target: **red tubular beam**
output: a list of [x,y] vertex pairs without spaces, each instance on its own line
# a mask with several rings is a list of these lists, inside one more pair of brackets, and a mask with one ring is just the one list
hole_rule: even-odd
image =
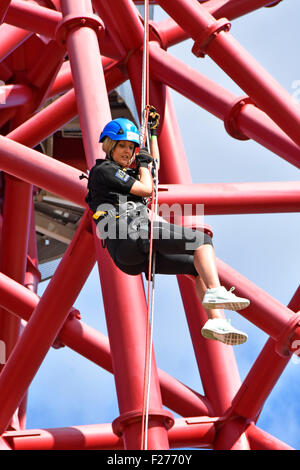
[[7,138],[20,143],[28,147],[34,147],[68,122],[72,120],[77,114],[77,108],[74,90],[71,90],[61,97],[33,116],[8,134]]
[[48,98],[54,97],[73,88],[73,81],[70,64],[69,61],[65,61],[63,64],[54,81],[51,88],[48,93]]
[[32,100],[32,91],[28,86],[24,85],[7,85],[0,88],[0,109],[6,108],[10,108],[16,106],[21,106],[28,103]]
[[[125,449],[138,449],[141,445],[141,413],[143,401],[145,338],[136,336],[136,331],[146,331],[145,314],[146,310],[145,297],[141,278],[136,279],[126,275],[116,268],[107,254],[103,252],[96,234],[96,229],[94,225],[94,236],[101,283],[113,360],[116,386],[120,412],[120,417],[114,421],[114,431],[123,436]],[[97,158],[103,154],[98,143],[99,137],[99,131],[111,118],[110,111],[101,63],[97,37],[95,32],[90,26],[90,19],[86,17],[86,13],[90,14],[92,10],[91,3],[87,1],[79,1],[61,0],[62,11],[64,18],[59,30],[65,26],[71,20],[76,22],[83,17],[86,21],[80,24],[79,28],[67,30],[67,47],[71,62],[72,72],[88,167],[92,166]],[[148,438],[149,449],[165,449],[169,448],[166,426],[166,419],[170,420],[170,413],[162,409],[162,403],[156,367],[153,360],[151,387],[151,396]],[[134,319],[129,313],[130,306],[135,304],[135,314]],[[119,341],[121,336],[126,339],[125,343]],[[114,298],[110,294],[111,290],[115,293]],[[133,31],[127,31],[128,36]],[[94,90],[98,91],[96,95]]]
[[[113,373],[109,341],[107,337],[89,326],[78,320],[71,311],[70,315],[64,324],[57,337],[57,342],[69,347],[74,351],[103,368],[109,372]],[[201,416],[211,415],[212,411],[209,403],[207,399],[189,388],[162,370],[158,370],[159,377],[162,395],[165,405],[179,414],[183,416]],[[38,296],[10,278],[0,272],[0,305],[11,313],[18,316],[27,321],[29,321],[31,315],[40,300]]]
[[32,35],[32,33],[15,27],[7,24],[2,24],[0,27],[0,61],[2,61],[27,39]]
[[[28,216],[31,212],[32,198],[32,187],[29,185],[8,175],[5,178],[5,193],[3,215],[3,224],[1,244],[1,272],[16,280],[23,285],[25,275],[29,230]],[[9,356],[19,338],[20,330],[20,319],[2,309],[0,310],[0,323],[1,339],[5,342],[6,348],[6,356]],[[18,212],[18,217],[16,217],[16,209]]]
[[[17,344],[4,367],[0,376],[0,401],[1,405],[0,420],[0,435],[4,432],[12,415],[22,399],[56,336],[65,321],[70,309],[77,297],[95,262],[95,253],[93,249],[93,238],[87,230],[87,214],[82,220],[73,239],[41,299],[31,317]],[[72,284],[72,291],[68,288]]]
[[229,3],[228,0],[211,0],[203,4],[203,7],[212,15],[217,18],[225,17],[230,19],[234,19],[249,13],[263,7],[270,5],[270,0],[231,0]]
[[257,427],[251,422],[247,430],[247,434],[252,450],[294,450],[292,447],[283,442],[266,432]]
[[232,420],[226,421],[220,429],[217,435],[213,446],[214,450],[251,450],[249,441],[245,432],[248,426],[248,420],[238,417]]
[[[123,432],[124,445],[126,449],[141,449],[141,434],[142,412],[144,392],[144,379],[146,319],[147,308],[143,284],[141,277],[128,276],[124,273],[116,270],[111,259],[102,250],[98,243],[96,245],[102,291],[112,356],[113,366],[120,413],[120,417],[114,421],[114,430],[121,435]],[[148,439],[148,449],[168,449],[169,445],[166,427],[170,418],[169,413],[162,409],[162,402],[155,360],[153,353],[152,359],[150,391]],[[135,305],[135,316],[132,316],[132,304]],[[145,333],[137,335],[137,331]],[[114,291],[114,297],[110,293]],[[120,343],[120,337],[124,338]]]
[[[78,353],[110,372],[113,372],[112,368],[110,347],[108,338],[100,333],[72,316],[65,324],[59,334],[58,340]],[[210,405],[207,399],[184,385],[174,378],[162,370],[158,370],[158,373],[163,401],[166,406],[183,416],[194,416],[211,415],[211,410]]]
[[296,181],[294,182],[274,182],[252,183],[197,184],[167,185],[160,185],[158,198],[159,204],[166,204],[170,207],[174,204],[180,204],[183,208],[185,204],[204,204],[204,209],[205,215],[224,214],[233,214],[285,212],[300,212],[300,183]]
[[[9,139],[13,140],[29,147],[34,147],[74,118],[78,114],[76,99],[74,90],[72,89],[64,95],[53,102],[18,127],[7,135]],[[106,79],[108,91],[110,91],[121,84],[126,78],[117,67],[113,67],[106,72]]]
[[84,200],[86,193],[86,183],[79,181],[80,171],[63,163],[20,144],[0,135],[0,168],[8,173],[20,178],[24,181],[31,183],[48,191],[58,195],[75,203],[82,207],[86,207]]
[[2,23],[4,22],[7,11],[11,2],[11,0],[3,0],[1,5],[0,8],[0,23]]
[[274,79],[228,32],[224,32],[224,28],[217,34],[213,34],[218,25],[216,19],[211,15],[195,0],[158,0],[159,4],[175,19],[181,27],[187,31],[196,42],[196,49],[203,51],[209,55],[251,98],[255,103],[259,107],[298,145],[300,145],[299,127],[300,123],[300,115],[299,108],[286,90],[281,86]]
[[[6,17],[6,22],[10,24],[51,38],[55,38],[57,28],[62,18],[62,13],[48,8],[47,8],[22,1],[13,0]],[[124,56],[124,51],[121,43],[115,44],[110,35],[106,30],[103,39],[103,49],[106,53],[108,55],[115,58],[119,58]]]
[[[111,424],[98,424],[94,425],[73,426],[68,428],[36,429],[17,432],[9,431],[4,434],[3,439],[15,450],[119,450],[124,449],[122,442],[112,431]],[[174,426],[168,433],[170,444],[172,448],[195,447],[210,448],[215,436],[215,421],[208,418],[205,420],[193,423],[190,419],[176,419]]]
[[[61,69],[58,74],[48,94],[48,98],[53,97],[65,91],[67,91],[73,88],[73,80],[70,63],[69,61],[65,61],[62,65]],[[109,71],[116,69],[117,71],[117,62],[112,60],[108,57],[102,56],[101,58],[103,67],[105,74],[105,78],[108,89],[110,92],[114,87],[111,86],[110,81],[106,79]],[[126,80],[126,76],[124,74],[124,81]]]
[[28,86],[24,85],[9,85],[5,86],[0,86],[0,108],[1,110],[5,108],[20,106],[26,104],[31,101],[33,96],[31,90]]
[[102,43],[101,40],[101,47],[105,41],[105,52],[107,49],[107,55],[110,57],[114,57],[113,52],[108,53],[109,50],[106,38],[109,36],[110,38],[110,44],[114,46],[119,52],[119,57],[125,58],[127,53],[122,39],[119,34],[118,29],[116,26],[114,15],[111,14],[110,3],[105,1],[93,0],[93,6],[95,10],[105,24],[105,37]]
[[282,338],[284,332],[287,336],[293,332],[286,329],[293,320],[297,320],[297,315],[288,308],[272,297],[222,261],[218,259],[217,264],[220,279],[224,286],[230,287],[234,285],[239,295],[247,298],[251,301],[250,305],[245,312],[241,311],[239,313],[264,331],[277,341]]
[[[9,276],[23,284],[25,275],[29,233],[28,214],[30,219],[32,200],[32,190],[31,186],[9,175],[5,175],[5,193],[3,214],[2,243],[1,272]],[[10,209],[18,207],[18,217],[16,217],[15,209],[14,212]]]
[[62,17],[60,12],[34,4],[20,0],[12,0],[5,19],[6,23],[14,25],[20,28],[23,28],[33,32],[45,35],[49,37],[55,37],[56,28]]
[[299,146],[294,143],[267,115],[252,104],[248,104],[244,101],[233,94],[199,73],[195,71],[179,60],[160,49],[156,43],[150,43],[150,67],[155,78],[162,81],[181,94],[217,117],[224,121],[225,127],[227,131],[231,136],[239,139],[244,136],[251,138],[267,148],[292,164],[300,168],[300,155]]
[[0,64],[0,73],[1,79],[5,82],[9,80],[13,75],[13,73],[11,69],[6,63],[2,62]]
[[141,47],[143,43],[144,32],[143,25],[141,21],[136,8],[131,0],[124,0],[116,2],[112,2],[108,0],[94,0],[95,7],[100,15],[104,13],[104,21],[114,22],[112,23],[118,27],[116,29],[123,45],[128,52]]
[[[299,211],[299,182],[277,183],[261,183],[206,184],[202,185],[159,185],[159,204],[165,203],[171,205],[177,203],[181,205],[188,204],[204,204],[206,215],[219,214],[277,212],[294,212]],[[0,137],[0,168],[4,171],[35,185],[66,198],[84,207],[84,199],[86,192],[86,184],[78,179],[81,172],[67,165],[15,142],[5,137]],[[30,124],[26,123],[10,134],[11,139],[27,139],[26,144],[35,145],[41,140],[41,134],[38,139],[33,136],[31,142],[25,128]],[[47,119],[40,121],[36,118],[37,123],[44,123],[48,132]]]
[[[194,350],[205,393],[211,404],[215,415],[222,415],[227,409],[240,385],[240,380],[232,349],[228,348],[220,343],[206,341],[200,334],[201,325],[206,321],[207,316],[199,301],[193,284],[183,276],[177,276],[180,290],[186,314]],[[160,181],[167,181],[175,184],[190,183],[191,177],[180,132],[177,126],[177,121],[169,90],[163,85],[154,86],[152,81],[151,101],[160,111],[164,118],[159,137],[159,145],[161,158]],[[170,157],[177,163],[169,166]]]
[[[67,0],[62,0],[61,5],[64,19],[59,27],[59,31],[66,34],[66,40],[68,53],[70,58],[73,80],[82,132],[85,151],[88,167],[91,168],[100,154],[99,135],[99,128],[110,120],[110,113],[107,96],[104,74],[102,66],[97,35],[92,26],[87,19],[84,27],[83,22],[80,27],[74,27],[74,18],[78,19],[83,18],[92,13],[92,8],[90,2],[88,4],[83,0],[77,1],[76,4]],[[91,90],[101,90],[101,93],[106,95],[106,106],[101,103],[100,97],[96,100],[91,98]],[[74,28],[68,29],[69,21],[71,20]],[[98,32],[102,27],[99,21]],[[95,119],[99,121],[95,124]]]
[[[232,414],[236,414],[247,418],[252,421],[256,420],[264,404],[290,359],[291,355],[284,357],[279,356],[276,350],[276,342],[270,338],[255,362],[244,381],[240,389],[234,399],[232,405]],[[294,311],[294,303],[300,289],[297,290],[288,307]]]
[[16,113],[16,109],[14,108],[8,108],[6,109],[0,113],[0,128],[3,126],[10,120],[14,117]]
[[[228,0],[209,0],[202,5],[207,11],[217,19],[224,18],[231,20],[235,19],[269,4],[269,0],[231,0],[229,3]],[[160,38],[163,48],[166,49],[189,38],[189,34],[183,29],[172,19],[169,18],[158,23],[151,22],[153,25]]]
[[290,357],[282,358],[276,352],[276,341],[270,338],[259,355],[243,383],[232,403],[232,413],[236,414],[255,421],[257,418],[264,404],[289,361]]

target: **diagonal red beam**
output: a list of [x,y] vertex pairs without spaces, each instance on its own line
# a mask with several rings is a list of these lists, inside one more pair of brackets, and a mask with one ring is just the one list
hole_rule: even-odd
[[46,8],[30,2],[25,2],[22,0],[12,0],[5,19],[6,23],[25,29],[32,32],[43,34],[49,37],[55,37],[56,28],[62,17],[61,13],[52,9]]
[[[7,137],[29,147],[34,147],[49,136],[62,127],[76,116],[78,112],[75,93],[73,89],[71,90],[34,115],[7,135]],[[121,84],[126,78],[116,65],[111,68],[109,67],[105,73],[105,78],[108,91],[110,91]],[[72,87],[72,77],[68,67],[67,87]],[[64,86],[66,86],[66,80],[64,80]]]
[[[15,410],[21,401],[44,358],[65,321],[67,316],[90,272],[95,262],[95,255],[92,235],[86,229],[88,228],[87,213],[81,221],[76,233],[48,286],[25,328],[18,342],[0,374],[0,401],[1,405],[0,422],[0,435],[4,432]],[[71,284],[73,289],[68,289]]]
[[31,101],[33,96],[32,91],[27,85],[21,85],[15,84],[13,85],[0,86],[0,110],[7,108],[19,106],[26,104]]
[[1,161],[0,165],[1,169],[25,181],[47,190],[79,205],[82,207],[86,207],[84,200],[86,193],[86,182],[78,180],[81,172],[76,169],[54,159],[13,141],[0,135],[0,156]]
[[[269,0],[214,0],[210,0],[202,5],[210,13],[214,16],[219,18],[225,16],[226,18],[233,19],[249,13],[266,6],[270,6],[272,2]],[[278,3],[277,1],[273,1],[274,5]]]
[[[291,354],[285,357],[279,356],[276,350],[276,342],[270,338],[259,355],[246,377],[240,389],[233,400],[232,407],[232,412],[251,420],[255,422],[265,402],[274,387],[289,361],[291,357]],[[294,303],[298,295],[299,288],[288,305],[289,308],[296,312],[298,309],[293,309]]]
[[245,104],[248,102],[241,99],[244,97],[238,97],[212,81],[198,72],[192,69],[182,62],[161,49],[156,43],[150,43],[150,66],[154,78],[161,81],[223,121],[227,130],[233,137],[242,138],[251,138],[267,148],[292,164],[300,168],[300,153],[299,146],[292,141],[265,113],[252,104]]
[[[225,17],[232,20],[254,11],[269,4],[270,0],[211,0],[204,2],[202,6],[212,15],[217,19]],[[189,34],[183,29],[171,18],[168,18],[160,22],[150,22],[154,29],[158,35],[163,46],[166,49],[189,38]]]
[[[57,28],[62,18],[62,13],[58,11],[35,4],[18,0],[12,0],[10,7],[7,12],[6,18],[6,22],[17,27],[55,39]],[[115,44],[108,31],[105,30],[102,47],[105,52],[112,57],[119,58],[125,54],[121,44]]]
[[251,449],[254,450],[295,450],[290,446],[273,436],[251,423],[247,430],[247,435],[251,445]]
[[[102,66],[104,70],[105,78],[108,89],[110,91],[121,84],[121,82],[126,80],[126,74],[119,69],[119,63],[113,60],[108,57],[102,56],[101,58],[102,62]],[[63,92],[68,91],[73,87],[73,80],[70,63],[69,61],[65,61],[56,77],[48,94],[48,98],[53,97]],[[111,84],[111,80],[108,78],[112,72],[118,74],[121,78],[123,74],[123,78],[115,84]]]
[[33,34],[33,33],[27,31],[8,24],[2,24],[0,27],[0,61],[2,61]]
[[51,135],[70,121],[77,115],[77,105],[74,90],[72,89],[64,95],[53,102],[30,118],[18,127],[9,133],[6,137],[12,140],[23,144],[28,147],[35,147],[39,143]]
[[49,91],[64,61],[66,53],[65,48],[58,44],[56,40],[51,40],[44,48],[42,56],[37,60],[32,69],[27,72],[27,80],[29,81],[30,85],[35,91],[35,97],[33,105],[34,107],[34,111],[42,105],[46,99]]
[[[195,41],[195,50],[197,55],[202,51],[206,53],[246,92],[255,103],[259,107],[298,145],[300,145],[300,137],[299,133],[300,117],[299,108],[291,96],[232,36],[229,32],[225,32],[216,19],[195,0],[158,0],[159,4],[188,32]],[[221,32],[213,34],[219,28],[221,28]]]
[[[4,199],[4,207],[2,247],[1,271],[7,274],[20,283],[24,283],[27,260],[29,232],[30,227],[32,204],[32,185],[12,177],[8,176],[6,179]],[[18,122],[22,122],[40,105],[57,69],[60,65],[65,54],[64,49],[60,48],[55,41],[50,41],[46,47],[46,61],[44,57],[36,63],[31,73],[27,78],[32,85],[35,85],[35,90],[32,94],[31,99],[25,105],[18,109],[11,125],[13,126]],[[6,345],[6,353],[8,358],[18,340],[20,332],[20,320],[14,316],[2,309],[0,317],[1,333],[1,337]],[[20,214],[16,219],[15,214],[19,212]]]
[[[78,319],[72,310],[69,316],[60,331],[55,342],[67,346],[79,354],[103,368],[109,372],[113,373],[109,341],[107,337]],[[212,411],[209,403],[207,399],[189,388],[162,370],[158,370],[162,395],[165,405],[176,412],[183,416],[194,416],[211,415]],[[11,313],[22,318],[26,321],[29,321],[32,314],[40,300],[37,295],[12,279],[0,273],[0,305]]]
[[11,0],[3,0],[0,6],[0,23],[3,23],[5,20],[6,14],[11,2]]
[[[200,333],[201,324],[205,323],[207,316],[198,299],[194,286],[183,276],[177,276],[178,282],[188,324],[199,371],[205,394],[212,406],[215,415],[222,415],[227,409],[240,384],[240,379],[232,348],[225,347],[222,343],[210,342],[205,340]],[[160,182],[167,181],[178,185],[191,182],[191,176],[186,156],[169,89],[162,84],[151,81],[150,95],[151,103],[160,110],[163,120],[160,130],[159,139],[159,145],[161,158],[160,177]],[[139,88],[136,84],[133,88],[138,99],[138,92]],[[169,164],[171,155],[173,165]],[[130,80],[134,86],[133,79]],[[221,369],[223,373],[219,374]]]
[[[220,278],[223,285],[228,287],[235,286],[240,296],[248,298],[251,302],[249,307],[245,311],[241,311],[240,314],[264,331],[276,341],[282,338],[282,333],[286,333],[286,341],[293,332],[295,327],[291,321],[297,320],[297,316],[294,312],[261,289],[253,283],[222,261],[218,259],[217,264]],[[288,329],[290,324],[291,330]]]
[[141,47],[143,43],[144,29],[138,12],[135,6],[131,0],[119,0],[112,2],[108,0],[93,0],[93,3],[99,14],[104,16],[104,21],[110,22],[118,34],[127,52]]

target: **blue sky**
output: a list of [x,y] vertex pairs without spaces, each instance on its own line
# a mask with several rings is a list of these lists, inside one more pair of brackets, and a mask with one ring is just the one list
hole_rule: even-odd
[[[268,293],[284,304],[288,304],[299,284],[299,216],[295,214],[260,214],[256,215],[209,216],[205,220],[214,229],[214,244],[217,256]],[[118,410],[113,376],[97,367],[67,348],[59,350],[50,350],[31,386],[29,395],[27,428],[53,427],[110,422],[118,416]],[[172,92],[180,128],[194,183],[292,181],[300,179],[296,168],[253,141],[240,142],[228,136],[221,121],[174,92]],[[290,94],[297,92],[295,86],[300,79],[299,56],[300,33],[295,2],[288,0],[273,8],[264,8],[232,22],[231,33]],[[155,310],[154,344],[158,366],[201,393],[202,388],[175,276],[157,276]],[[258,422],[259,427],[300,450],[300,408],[298,394],[300,383],[300,361],[290,361],[266,403]],[[269,337],[236,312],[226,312],[234,325],[248,333],[248,342],[234,350],[242,381]],[[84,322],[106,333],[106,327],[97,268],[95,268],[75,304],[80,311]],[[208,57],[199,60],[191,54],[192,42],[188,40],[168,51],[225,88],[238,95],[243,94],[239,87]],[[160,9],[155,7],[155,21],[162,17]],[[40,296],[47,284],[42,282],[39,292]]]

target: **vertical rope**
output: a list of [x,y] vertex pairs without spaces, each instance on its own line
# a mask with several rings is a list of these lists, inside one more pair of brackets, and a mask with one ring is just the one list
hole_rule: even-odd
[[[143,400],[142,421],[141,450],[147,450],[148,444],[148,429],[149,413],[150,393],[152,362],[152,355],[154,311],[155,260],[155,253],[153,249],[153,233],[154,214],[151,210],[150,239],[148,273],[148,285],[147,308],[146,338],[145,353],[144,382]],[[149,0],[145,0],[144,7],[144,39],[143,60],[142,83],[141,116],[141,127],[140,140],[141,146],[145,146],[148,132],[149,104]],[[152,188],[152,202],[155,202],[155,207],[157,208],[156,188],[157,178],[155,178],[156,183]],[[148,144],[148,151],[149,149],[149,142]]]

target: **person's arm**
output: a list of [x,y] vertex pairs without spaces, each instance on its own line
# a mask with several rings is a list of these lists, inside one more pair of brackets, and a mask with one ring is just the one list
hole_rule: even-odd
[[151,174],[148,167],[153,160],[152,156],[148,153],[147,149],[141,149],[140,153],[136,157],[139,167],[139,173],[140,179],[135,182],[130,189],[130,193],[139,196],[144,197],[148,197],[152,195],[153,182]]
[[149,112],[149,122],[151,138],[150,139],[150,151],[151,155],[156,162],[156,166],[157,170],[159,170],[160,164],[160,157],[158,144],[157,131],[159,126],[160,116],[155,108],[156,107],[151,106]]
[[160,167],[160,157],[158,145],[157,135],[156,133],[151,135],[150,144],[150,151],[153,158],[156,162],[157,168],[158,171]]
[[141,167],[140,166],[139,171],[140,180],[135,182],[134,183],[131,188],[130,193],[139,196],[143,197],[147,197],[151,196],[152,192],[152,184],[153,186],[152,178],[151,174],[148,168],[149,167]]

